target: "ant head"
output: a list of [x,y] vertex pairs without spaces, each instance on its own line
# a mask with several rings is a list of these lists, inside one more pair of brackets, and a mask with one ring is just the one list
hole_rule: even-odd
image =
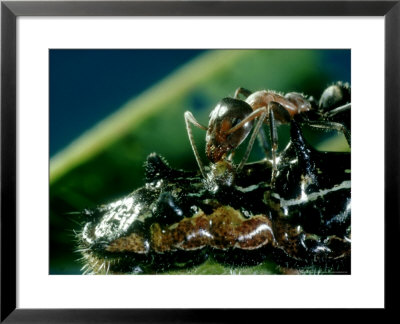
[[215,163],[225,158],[227,153],[239,146],[248,135],[253,125],[253,121],[248,122],[235,131],[229,134],[227,132],[233,127],[239,123],[253,111],[250,105],[241,100],[229,98],[223,98],[217,105],[211,113],[206,137],[206,154],[209,160]]

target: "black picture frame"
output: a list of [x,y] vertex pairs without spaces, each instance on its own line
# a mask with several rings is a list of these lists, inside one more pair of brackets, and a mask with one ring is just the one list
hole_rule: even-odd
[[[214,310],[158,309],[16,309],[16,212],[17,208],[16,193],[16,135],[16,48],[17,40],[16,19],[20,16],[384,16],[385,22],[385,195],[385,310],[393,310],[396,305],[394,294],[399,282],[398,276],[395,270],[393,256],[398,256],[398,244],[395,240],[399,237],[399,163],[400,147],[399,143],[400,71],[400,0],[394,1],[122,1],[1,1],[1,8],[1,322],[10,323],[78,323],[99,322],[103,323],[148,322],[168,322],[183,323],[206,322],[236,322],[246,316],[253,318],[269,318],[268,310],[238,310],[218,309]],[[374,94],[368,94],[372,101]],[[371,155],[375,151],[371,147]]]

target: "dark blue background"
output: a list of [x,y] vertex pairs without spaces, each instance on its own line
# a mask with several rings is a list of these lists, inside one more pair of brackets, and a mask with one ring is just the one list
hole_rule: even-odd
[[50,157],[55,154],[86,130],[122,106],[126,101],[139,94],[153,84],[167,75],[180,66],[203,52],[202,50],[57,50],[50,50],[49,56],[50,62]]

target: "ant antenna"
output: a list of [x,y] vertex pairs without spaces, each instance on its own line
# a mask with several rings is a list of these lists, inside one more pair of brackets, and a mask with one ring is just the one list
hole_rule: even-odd
[[187,130],[190,143],[193,151],[202,176],[206,179],[206,176],[203,164],[201,161],[200,156],[199,154],[196,146],[194,140],[191,127],[190,128],[190,123],[191,123],[197,127],[206,131],[207,131],[208,128],[204,126],[197,122],[192,113],[188,111],[186,111],[184,115]]

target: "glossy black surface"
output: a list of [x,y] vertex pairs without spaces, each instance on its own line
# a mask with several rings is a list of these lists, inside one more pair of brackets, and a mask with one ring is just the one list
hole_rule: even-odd
[[[293,141],[282,155],[275,187],[271,189],[271,163],[267,161],[246,165],[237,178],[234,186],[224,187],[224,185],[210,191],[199,174],[171,169],[162,158],[155,154],[150,155],[146,163],[147,184],[121,200],[105,206],[100,206],[91,216],[90,221],[85,224],[81,238],[81,248],[106,262],[113,258],[122,259],[116,267],[111,264],[107,271],[114,272],[153,273],[177,267],[189,267],[203,261],[210,256],[229,264],[229,260],[236,260],[233,265],[247,265],[273,256],[276,262],[284,262],[293,261],[293,267],[303,267],[309,265],[318,265],[338,271],[349,273],[350,237],[350,153],[321,153],[313,150],[302,142],[299,154]],[[183,242],[175,242],[173,246],[165,246],[163,251],[156,247],[152,227],[155,223],[166,231],[173,225],[182,226],[183,222],[202,211],[215,222],[219,219],[211,217],[220,206],[228,206],[241,213],[245,219],[253,220],[255,215],[263,215],[263,223],[255,226],[253,231],[258,231],[271,221],[275,239],[262,245],[247,235],[248,245],[252,247],[250,252],[237,247],[238,237],[235,242],[215,243],[216,233],[207,228],[200,232],[202,237],[212,237],[212,241],[200,241],[193,231],[198,227],[183,227],[178,234],[186,237]],[[115,253],[107,252],[107,247],[117,239],[128,236],[133,233],[139,235],[148,247],[144,251],[136,252],[128,251]],[[312,161],[312,167],[304,167],[303,154],[307,161]],[[229,221],[224,226],[228,234],[232,231]],[[279,253],[271,253],[271,248],[283,251],[284,257]]]

